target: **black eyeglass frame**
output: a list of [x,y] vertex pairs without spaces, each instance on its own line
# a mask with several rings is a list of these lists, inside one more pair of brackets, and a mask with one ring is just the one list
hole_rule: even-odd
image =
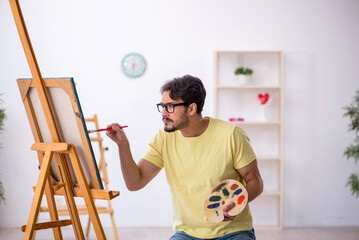
[[[176,105],[177,106],[186,106],[191,104],[187,102],[182,102],[184,103],[168,103],[164,104],[160,103],[156,104],[158,110],[161,114],[163,111],[163,109],[167,109],[165,110],[169,113],[174,113]],[[172,105],[173,109],[173,111],[172,112],[168,111],[167,105],[168,107],[168,105]],[[162,107],[162,111],[161,112],[160,106]]]

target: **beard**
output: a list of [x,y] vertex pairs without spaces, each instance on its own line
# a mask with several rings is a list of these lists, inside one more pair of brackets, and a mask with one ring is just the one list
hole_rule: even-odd
[[[166,125],[165,123],[164,130],[167,132],[173,132],[177,130],[179,130],[188,126],[189,124],[189,120],[188,116],[184,115],[183,115],[180,120],[178,124],[174,124],[173,120],[172,120],[168,118],[163,118],[163,120],[167,120],[168,122]],[[167,126],[167,124],[170,123],[172,123],[172,125],[171,127]]]

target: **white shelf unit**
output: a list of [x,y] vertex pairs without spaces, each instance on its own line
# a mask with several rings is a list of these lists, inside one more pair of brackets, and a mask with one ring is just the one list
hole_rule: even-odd
[[[214,117],[227,121],[231,118],[244,118],[244,121],[233,122],[243,129],[248,135],[251,140],[251,143],[256,153],[259,167],[264,183],[264,190],[262,194],[250,204],[254,222],[254,226],[258,228],[282,228],[283,210],[283,54],[279,51],[217,51],[214,55]],[[245,85],[239,85],[234,72],[237,67],[251,68],[254,72]],[[269,102],[265,107],[259,102],[258,94],[264,94],[269,93]]]

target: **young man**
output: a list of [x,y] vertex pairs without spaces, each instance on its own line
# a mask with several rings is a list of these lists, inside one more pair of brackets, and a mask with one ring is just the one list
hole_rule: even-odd
[[228,211],[234,207],[234,203],[223,207],[224,221],[216,224],[207,220],[204,213],[204,201],[214,185],[225,179],[233,179],[244,182],[248,193],[248,202],[252,201],[262,192],[263,184],[257,165],[256,157],[245,133],[236,125],[208,117],[203,118],[201,114],[205,100],[206,92],[201,80],[189,75],[166,82],[161,88],[162,96],[161,103],[157,104],[158,111],[162,113],[162,118],[164,125],[164,129],[160,129],[149,145],[149,149],[143,158],[136,164],[132,157],[128,140],[124,132],[117,123],[111,124],[112,130],[107,131],[107,135],[118,145],[122,172],[127,188],[133,192],[146,186],[164,167],[172,196],[175,233],[170,240],[197,239],[255,239],[251,215],[248,205],[239,215],[232,217],[228,215]]

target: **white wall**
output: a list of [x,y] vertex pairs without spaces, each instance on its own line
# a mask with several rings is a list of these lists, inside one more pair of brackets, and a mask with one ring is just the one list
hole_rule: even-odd
[[[197,76],[203,80],[207,88],[208,96],[204,112],[207,116],[212,114],[213,52],[217,50],[282,50],[285,57],[285,111],[284,226],[320,226],[359,225],[359,201],[352,196],[345,184],[350,173],[359,169],[353,162],[344,159],[343,152],[355,136],[347,131],[348,119],[343,118],[343,106],[348,105],[359,86],[358,58],[359,54],[359,2],[355,0],[335,0],[251,1],[239,0],[125,1],[71,1],[21,0],[21,5],[31,39],[43,77],[74,77],[84,113],[87,117],[97,112],[102,126],[115,121],[129,125],[126,131],[130,140],[134,159],[140,159],[146,151],[148,142],[162,124],[154,104],[161,99],[159,89],[165,80],[188,73]],[[0,90],[3,94],[1,108],[6,108],[5,130],[0,133],[0,178],[5,187],[7,203],[0,206],[0,227],[25,225],[33,195],[32,186],[36,184],[38,174],[36,153],[30,150],[33,139],[15,79],[31,76],[11,13],[9,2],[2,0],[0,4]],[[129,192],[123,183],[116,146],[106,138],[104,144],[110,147],[106,155],[108,163],[111,190],[120,190],[121,196],[113,201],[118,226],[170,226],[172,218],[170,197],[163,172],[144,189],[138,192]],[[144,55],[148,63],[148,69],[142,78],[129,80],[121,71],[120,63],[123,56],[132,50]],[[110,226],[109,217],[102,216],[103,225]]]

